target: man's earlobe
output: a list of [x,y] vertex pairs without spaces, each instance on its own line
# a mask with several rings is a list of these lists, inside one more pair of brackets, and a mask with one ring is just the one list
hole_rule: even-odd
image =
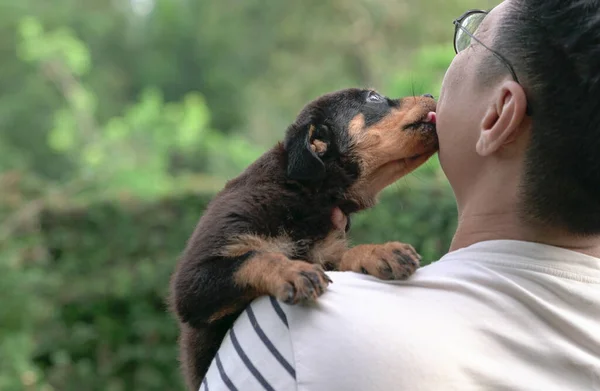
[[329,130],[323,125],[316,125],[312,123],[304,125],[292,125],[284,142],[284,147],[287,152],[287,174],[290,179],[297,180],[305,180],[310,181],[322,179],[325,174],[325,166],[322,159],[328,148],[328,142],[321,137]]
[[482,156],[488,156],[498,151],[504,146],[513,142],[518,138],[521,133],[523,120],[526,116],[527,100],[523,88],[517,83],[513,81],[506,81],[498,91],[497,97],[495,98],[482,119],[479,137],[476,147],[477,153]]

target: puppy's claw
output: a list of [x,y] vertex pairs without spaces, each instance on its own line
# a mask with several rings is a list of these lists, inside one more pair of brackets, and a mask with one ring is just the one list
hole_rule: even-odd
[[273,295],[280,300],[288,304],[294,304],[306,301],[313,301],[323,294],[328,285],[331,281],[320,266],[307,263],[303,261],[292,261],[283,269],[281,274],[282,280],[282,286],[291,286],[291,290],[284,288]]
[[399,249],[397,248],[393,250],[393,253],[400,257],[408,263],[412,263],[414,258],[418,261],[419,261],[423,258],[409,245],[405,245],[409,246],[404,249]]
[[295,294],[295,290],[292,284],[286,284],[285,288],[284,286],[284,291],[282,295],[284,297],[278,297],[280,300],[288,304],[292,304],[294,300]]
[[[304,276],[309,279],[312,284],[312,289],[313,287],[316,292],[315,300],[318,296],[319,296],[324,292],[324,288],[330,281],[328,277],[325,273],[315,274],[311,274],[304,272],[303,273]],[[321,284],[323,283],[320,281],[325,281],[325,284]]]

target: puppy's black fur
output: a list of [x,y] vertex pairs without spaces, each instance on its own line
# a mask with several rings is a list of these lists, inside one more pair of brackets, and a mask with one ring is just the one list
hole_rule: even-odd
[[425,162],[438,148],[434,124],[427,121],[427,114],[435,109],[435,101],[428,96],[389,99],[372,90],[347,89],[325,95],[308,104],[287,131],[284,142],[276,145],[245,170],[241,175],[229,182],[207,207],[189,241],[172,278],[170,303],[180,322],[180,345],[182,366],[189,390],[197,390],[210,363],[227,331],[241,311],[254,299],[262,295],[271,295],[289,304],[305,300],[315,300],[326,288],[330,280],[323,270],[349,270],[371,274],[384,279],[405,279],[418,268],[419,257],[411,246],[397,242],[348,248],[345,239],[345,230],[332,224],[332,212],[338,208],[347,216],[373,205],[379,191]]

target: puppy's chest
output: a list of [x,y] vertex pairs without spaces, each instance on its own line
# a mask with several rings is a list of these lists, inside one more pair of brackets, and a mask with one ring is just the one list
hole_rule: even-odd
[[283,229],[276,234],[267,236],[256,249],[259,251],[271,251],[283,253],[287,258],[292,259],[304,260],[310,262],[321,263],[320,259],[336,257],[338,252],[341,256],[346,247],[346,236],[344,231],[330,229],[317,234],[314,232],[301,235],[296,231],[287,231]]
[[320,264],[324,266],[335,264],[340,260],[343,254],[347,249],[347,242],[345,232],[336,230],[331,230],[325,236],[293,240],[288,241],[289,246],[284,250],[285,255],[290,259],[303,260],[312,263]]
[[315,261],[315,258],[322,258],[321,254],[324,252],[330,252],[329,248],[333,247],[340,248],[340,246],[332,246],[334,242],[345,239],[345,232],[336,232],[331,221],[332,217],[332,208],[328,207],[317,210],[317,208],[311,210],[311,205],[306,205],[305,207],[295,211],[291,210],[286,211],[285,215],[282,219],[278,220],[278,226],[268,234],[276,237],[285,238],[282,242],[286,243],[284,253],[288,258],[293,259],[305,260],[310,262],[321,263],[320,261]]

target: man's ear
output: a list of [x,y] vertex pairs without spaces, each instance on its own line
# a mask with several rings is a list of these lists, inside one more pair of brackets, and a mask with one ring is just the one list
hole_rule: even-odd
[[489,108],[486,112],[482,121],[479,137],[476,147],[477,153],[483,156],[491,155],[506,145],[516,140],[520,133],[522,123],[526,116],[527,100],[524,90],[519,84],[513,81],[507,81],[501,87]]
[[284,147],[287,152],[287,174],[290,179],[297,180],[318,180],[323,178],[325,174],[325,166],[321,158],[326,152],[328,147],[327,140],[328,127],[311,122],[304,125],[292,125],[288,131],[286,139],[284,142]]

